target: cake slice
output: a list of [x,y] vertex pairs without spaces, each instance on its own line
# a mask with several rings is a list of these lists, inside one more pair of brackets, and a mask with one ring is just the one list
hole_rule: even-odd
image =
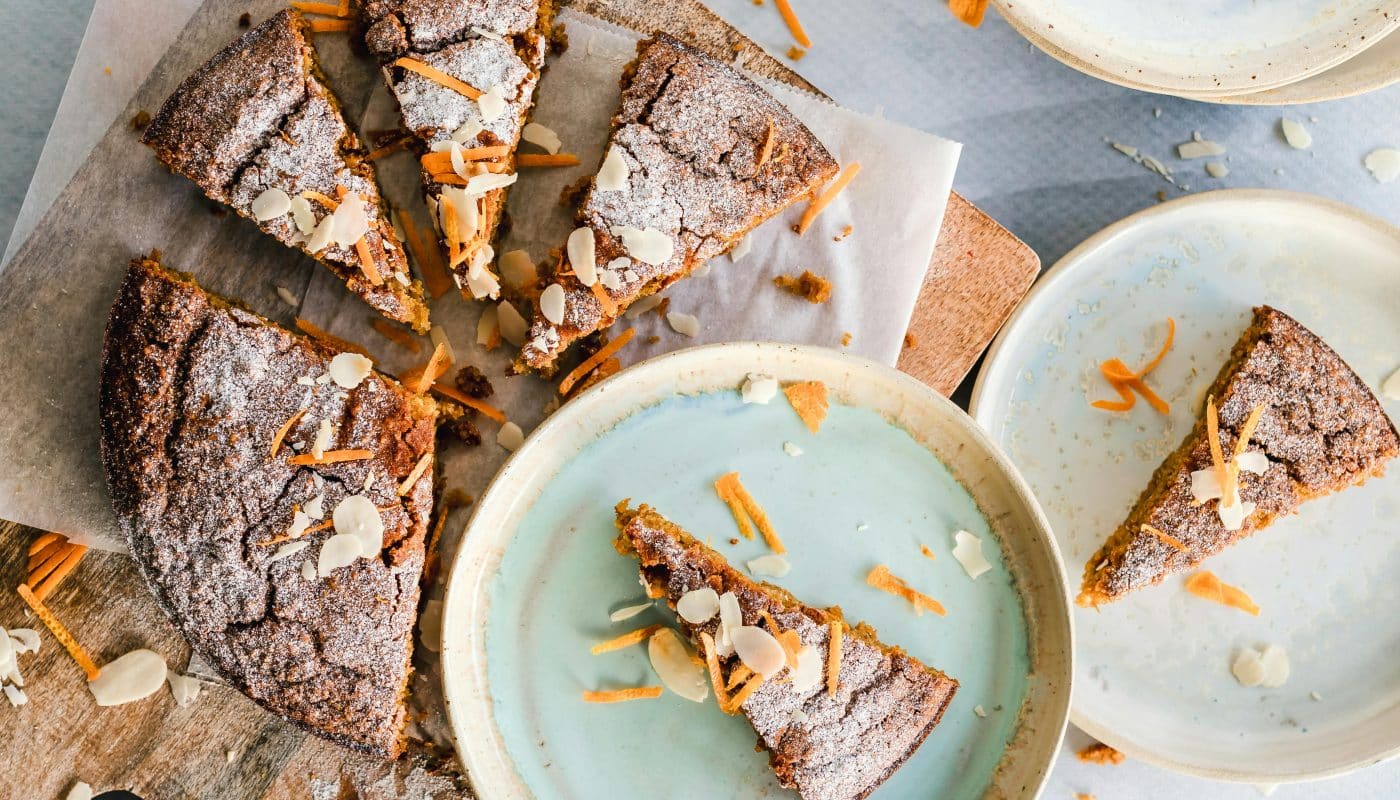
[[[1191,568],[1209,556],[1294,511],[1302,502],[1347,488],[1382,473],[1385,463],[1400,451],[1400,438],[1377,398],[1339,356],[1315,334],[1281,311],[1260,305],[1207,394],[1211,400],[1182,445],[1161,464],[1126,519],[1086,565],[1079,605],[1097,606]],[[1219,460],[1212,455],[1211,413],[1218,419]]]
[[[857,800],[871,793],[903,764],[932,732],[956,692],[958,681],[924,665],[898,648],[882,644],[868,625],[848,626],[838,608],[820,609],[807,606],[779,587],[751,580],[733,568],[719,555],[645,505],[633,510],[625,500],[617,506],[618,551],[638,557],[649,596],[665,596],[672,607],[688,606],[680,624],[708,661],[713,654],[724,685],[750,671],[734,651],[735,620],[789,642],[796,651],[796,667],[785,667],[754,690],[736,689],[734,702],[749,694],[738,706],[758,734],[758,746],[769,753],[770,765],[782,786],[795,790],[806,800]],[[693,613],[705,595],[710,595],[709,618]],[[839,631],[839,657],[829,655],[834,631]]]
[[688,275],[697,266],[735,246],[745,234],[833,177],[838,165],[818,139],[780,102],[738,71],[667,35],[658,34],[639,43],[637,57],[623,72],[621,100],[602,165],[588,187],[562,261],[539,295],[529,333],[516,364],[517,371],[553,372],[556,359],[573,341],[611,325],[628,306]]
[[367,48],[381,63],[388,86],[398,101],[404,126],[413,136],[426,198],[447,264],[462,294],[469,298],[498,298],[501,286],[491,244],[503,217],[506,189],[515,179],[515,151],[534,100],[550,36],[555,0],[365,0],[359,9]]
[[193,181],[211,198],[255,221],[266,233],[315,257],[380,314],[426,333],[429,323],[420,283],[410,278],[406,257],[385,212],[372,165],[319,72],[305,20],[295,11],[284,9],[227,46],[182,82],[153,118],[142,139],[166,166]]
[[100,393],[101,454],[116,518],[155,597],[194,649],[255,702],[321,736],[375,754],[394,756],[401,751],[411,650],[432,494],[436,405],[371,370],[368,359],[335,351],[203,292],[189,279],[144,258],[132,263],[110,313],[105,336]]

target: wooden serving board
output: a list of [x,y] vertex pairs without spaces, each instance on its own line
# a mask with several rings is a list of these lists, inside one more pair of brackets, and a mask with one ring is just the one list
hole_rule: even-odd
[[[189,708],[177,708],[168,696],[116,708],[97,708],[85,686],[81,672],[45,631],[40,655],[21,657],[31,703],[6,713],[11,721],[0,728],[0,750],[11,755],[0,768],[0,785],[23,786],[26,797],[61,798],[76,780],[85,780],[98,790],[127,789],[152,800],[191,798],[307,798],[386,800],[472,797],[464,782],[432,763],[444,754],[417,753],[392,764],[352,752],[295,729],[225,686],[208,687]],[[958,194],[951,195],[937,247],[908,330],[917,344],[905,349],[898,367],[947,395],[960,383],[1039,272],[1039,259],[1028,247]],[[153,601],[134,563],[128,557],[92,551],[48,602],[100,664],[140,645],[165,653],[172,665],[183,665],[190,651]],[[576,0],[569,5],[600,18],[639,30],[665,30],[727,59],[743,51],[747,69],[810,91],[817,90],[695,0]],[[0,521],[0,586],[13,587],[23,579],[24,552],[38,530]],[[69,258],[64,242],[50,239],[58,202],[15,260]],[[15,593],[0,590],[0,625],[39,627]],[[227,25],[228,9],[213,1],[199,11],[189,26]],[[130,139],[123,119],[105,137]],[[258,241],[250,258],[260,258],[264,243]]]

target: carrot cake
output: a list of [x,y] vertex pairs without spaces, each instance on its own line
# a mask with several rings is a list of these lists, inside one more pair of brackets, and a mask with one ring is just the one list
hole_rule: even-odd
[[1400,436],[1371,390],[1325,342],[1292,318],[1272,307],[1260,306],[1209,390],[1206,410],[1180,447],[1161,464],[1127,518],[1086,565],[1079,605],[1094,606],[1118,599],[1130,591],[1158,583],[1171,573],[1190,569],[1209,556],[1294,511],[1306,500],[1336,492],[1382,473],[1386,462],[1400,452]]
[[227,46],[182,82],[151,121],[142,139],[166,166],[196,183],[210,198],[228,205],[285,244],[312,255],[343,280],[349,289],[386,317],[425,332],[430,324],[419,281],[411,279],[404,251],[388,221],[372,166],[320,73],[304,19],[294,10],[283,10]]
[[[958,682],[896,648],[882,644],[867,624],[847,625],[838,608],[818,609],[803,604],[783,589],[746,578],[718,554],[645,505],[633,510],[625,500],[617,506],[618,551],[639,558],[642,578],[652,596],[665,596],[678,613],[682,627],[717,673],[716,687],[736,685],[734,701],[758,734],[759,748],[768,752],[771,766],[782,786],[796,790],[805,800],[858,800],[876,789],[906,761],[934,729],[956,692]],[[764,650],[755,643],[782,648],[784,664],[764,676],[762,664],[751,664],[738,654]]]
[[133,554],[157,600],[194,649],[243,692],[268,709],[326,738],[372,753],[393,757],[401,752],[412,641],[432,496],[436,404],[373,371],[367,358],[338,352],[203,292],[191,279],[162,267],[154,258],[133,261],[111,311],[105,335],[100,394],[101,452],[114,510]]
[[836,173],[837,163],[818,139],[780,102],[738,71],[667,35],[658,34],[639,43],[637,57],[623,72],[621,101],[601,167],[590,182],[560,264],[537,298],[529,335],[516,364],[517,371],[553,372],[556,359],[572,342],[611,325],[628,306],[688,275],[695,267],[732,249],[749,231],[808,194]]
[[492,242],[503,215],[507,187],[515,181],[515,151],[533,103],[549,42],[554,0],[365,0],[360,9],[367,49],[381,62],[388,86],[397,99],[405,127],[415,136],[425,194],[451,272],[464,297],[493,298],[500,296],[500,282]]

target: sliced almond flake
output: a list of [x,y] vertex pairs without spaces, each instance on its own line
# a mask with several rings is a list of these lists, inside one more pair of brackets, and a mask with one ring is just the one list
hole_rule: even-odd
[[1364,162],[1365,167],[1370,171],[1377,182],[1384,183],[1390,183],[1400,176],[1400,150],[1389,148],[1379,148],[1374,150],[1365,157]]
[[513,345],[518,346],[523,345],[528,335],[528,324],[521,314],[508,301],[501,301],[498,305],[498,321],[501,337]]
[[974,580],[992,568],[983,553],[981,539],[970,532],[959,530],[954,535],[956,543],[952,551],[954,557],[962,566],[970,578]]
[[433,652],[440,652],[442,639],[442,618],[443,604],[441,600],[435,599],[429,599],[424,605],[423,611],[419,619],[419,639],[426,648]]
[[1396,369],[1384,382],[1381,387],[1381,392],[1385,398],[1395,400],[1400,400],[1400,369]]
[[699,703],[708,698],[709,690],[705,672],[701,669],[676,633],[667,627],[654,632],[648,641],[648,655],[651,666],[666,688],[684,699]]
[[752,246],[751,237],[746,233],[734,246],[730,251],[729,256],[731,263],[736,263],[746,256],[751,252]]
[[468,288],[474,299],[497,299],[500,295],[500,283],[493,274],[484,270],[474,269],[468,276]]
[[795,457],[801,456],[804,452],[800,446],[790,441],[784,442],[783,447],[784,452],[790,456]]
[[556,283],[549,286],[542,292],[539,301],[541,314],[552,324],[557,325],[563,324],[565,313],[566,296],[562,286]]
[[973,710],[974,714],[980,718],[987,718],[987,713],[981,704],[979,704],[974,706]]
[[319,376],[315,380],[316,385],[326,385],[331,383],[332,379],[328,372]]
[[1255,503],[1240,500],[1237,490],[1234,495],[1234,501],[1228,505],[1221,503],[1217,504],[1218,515],[1223,527],[1228,531],[1237,531],[1242,529],[1244,521],[1253,513],[1256,507]]
[[1177,146],[1178,156],[1183,159],[1190,159],[1220,156],[1226,154],[1226,147],[1216,142],[1204,140],[1194,140]]
[[1207,162],[1204,167],[1206,173],[1211,177],[1219,179],[1228,176],[1230,171],[1228,167],[1224,164],[1219,162]]
[[781,645],[772,634],[760,627],[742,625],[729,629],[729,637],[737,655],[743,664],[766,679],[773,677],[786,666],[786,655]]
[[1241,471],[1261,476],[1267,472],[1269,464],[1266,454],[1262,451],[1252,451],[1241,454],[1233,459]]
[[624,316],[629,319],[634,319],[654,309],[662,303],[663,297],[658,294],[653,294],[642,298],[631,305],[625,313]]
[[524,435],[522,430],[519,425],[513,422],[506,422],[499,430],[497,436],[497,443],[502,447],[509,451],[515,451],[524,444]]
[[667,314],[667,321],[670,327],[676,332],[685,336],[692,338],[696,337],[700,331],[700,324],[696,316],[679,312],[671,312]]
[[490,191],[505,188],[515,183],[518,176],[513,173],[508,174],[502,173],[482,173],[468,179],[467,184],[463,189],[467,195],[473,197],[483,195]]
[[331,359],[328,369],[328,373],[335,384],[345,389],[353,389],[358,387],[363,380],[369,376],[373,367],[373,362],[368,358],[357,353],[346,352],[337,354]]
[[319,423],[318,430],[313,442],[311,455],[319,460],[322,457],[327,449],[331,447],[333,433],[330,421],[323,418]]
[[313,519],[319,520],[324,517],[324,496],[319,494],[312,497],[303,505],[302,509],[307,515]]
[[456,355],[454,350],[444,328],[440,325],[434,325],[430,328],[429,337],[435,348],[440,345],[445,349],[447,363],[457,363]]
[[301,572],[303,579],[308,580],[314,580],[317,576],[317,564],[313,564],[311,560],[308,559],[302,563]]
[[296,296],[288,289],[277,284],[274,288],[279,298],[291,308],[297,308],[300,304]]
[[[361,537],[346,533],[337,533],[326,540],[322,545],[316,563],[316,575],[323,578],[329,576],[334,570],[347,566],[364,555]],[[305,577],[311,561],[306,561],[302,569]]]
[[269,558],[267,563],[273,563],[289,557],[296,554],[310,545],[310,541],[303,540],[290,542],[283,545]]
[[86,684],[99,706],[108,707],[134,702],[150,696],[160,689],[166,682],[167,668],[165,661],[159,654],[147,649],[138,649],[127,653],[103,666],[98,677]]
[[[463,149],[460,143],[449,140],[449,161],[454,173],[465,180],[470,178],[474,172],[469,171],[463,154]],[[471,231],[474,227],[466,229]]]
[[299,385],[308,386],[315,386],[316,384],[315,380],[308,376],[298,376],[295,382]]
[[585,226],[574,229],[567,238],[566,246],[568,261],[582,285],[591,287],[597,282],[598,274],[596,263],[595,238],[593,230],[589,227]]
[[498,322],[498,310],[496,306],[488,305],[483,310],[478,319],[476,337],[477,344],[488,348],[498,343],[501,334]]
[[730,632],[743,625],[742,610],[737,597],[733,592],[726,592],[719,597],[718,608],[720,620],[719,636],[717,643],[721,657],[727,657],[734,652]]
[[613,226],[610,231],[613,236],[620,239],[629,256],[652,266],[659,266],[670,260],[674,253],[674,243],[671,237],[664,232],[653,228],[640,229],[630,226]]
[[28,696],[22,689],[13,684],[4,684],[3,691],[7,699],[13,707],[19,707],[25,705],[28,701]]
[[87,783],[83,781],[77,781],[68,792],[65,800],[92,800],[94,795],[92,787]]
[[178,707],[186,708],[197,699],[202,687],[201,682],[193,677],[172,672],[169,672],[166,677],[173,697]]
[[517,288],[533,285],[538,280],[538,273],[533,261],[526,250],[517,249],[507,251],[501,254],[498,263],[501,276],[508,285]]
[[260,193],[252,202],[250,209],[255,220],[261,222],[270,220],[287,214],[291,209],[291,197],[281,188],[272,187]]
[[779,389],[778,381],[772,376],[756,373],[749,373],[741,387],[741,399],[744,404],[768,404],[776,395]]
[[14,654],[19,655],[40,652],[41,640],[37,631],[30,628],[13,628],[6,632],[11,642]]
[[610,622],[619,622],[628,620],[652,608],[654,604],[650,602],[626,606],[613,611],[609,616]]
[[791,570],[791,564],[779,554],[768,554],[746,562],[750,572],[755,576],[780,578],[786,576]]
[[330,244],[334,235],[334,225],[332,216],[327,214],[316,226],[310,235],[306,245],[307,250],[312,253],[318,253]]
[[364,201],[356,194],[348,193],[340,202],[329,218],[332,220],[331,238],[339,245],[346,248],[353,247],[371,228]]
[[451,140],[460,144],[476,138],[484,129],[480,121],[473,118],[467,121],[453,132],[450,136]]
[[686,592],[678,600],[676,606],[677,613],[682,619],[691,624],[701,624],[710,620],[720,611],[720,598],[718,594],[713,588],[707,586]]
[[561,140],[555,131],[537,122],[528,122],[522,130],[521,138],[542,148],[551,155],[558,154],[562,146]]
[[482,119],[486,123],[494,122],[506,111],[507,103],[502,87],[498,84],[492,86],[476,100]]
[[1286,142],[1295,149],[1307,149],[1313,144],[1313,139],[1310,133],[1300,122],[1287,118],[1282,118],[1279,123]]
[[617,148],[612,146],[605,157],[595,178],[595,191],[621,191],[626,189],[628,185],[629,171],[625,160]]
[[796,655],[796,667],[791,671],[789,676],[792,690],[799,694],[804,694],[818,688],[823,683],[825,676],[825,666],[819,650],[815,647],[809,645],[801,648]]

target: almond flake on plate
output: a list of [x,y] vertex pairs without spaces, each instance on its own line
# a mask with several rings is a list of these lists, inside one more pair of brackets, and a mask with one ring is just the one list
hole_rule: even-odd
[[1295,149],[1307,149],[1312,145],[1313,141],[1311,134],[1300,122],[1287,118],[1281,118],[1280,123],[1282,132],[1287,143]]
[[1178,156],[1183,159],[1191,159],[1224,155],[1227,149],[1216,141],[1194,140],[1177,145]]
[[767,404],[777,394],[779,387],[775,377],[756,373],[749,373],[741,387],[741,399],[744,404]]
[[1251,687],[1279,688],[1286,682],[1291,671],[1286,652],[1278,645],[1268,645],[1261,651],[1251,647],[1245,647],[1237,655],[1231,665],[1231,670],[1236,679],[1242,686]]
[[539,146],[552,155],[558,153],[562,145],[561,140],[556,132],[549,128],[536,122],[529,122],[524,127],[521,134],[521,138],[526,141]]
[[674,253],[674,243],[670,236],[663,232],[653,228],[640,229],[629,226],[613,226],[610,231],[613,236],[621,239],[624,248],[632,258],[654,266],[659,266],[670,260]]
[[1396,369],[1383,383],[1381,389],[1382,393],[1387,399],[1400,400],[1400,369]]
[[585,286],[592,287],[598,281],[598,271],[596,265],[595,238],[592,228],[585,226],[574,229],[567,238],[566,247],[568,261],[579,281]]
[[791,566],[789,562],[779,554],[768,554],[747,562],[747,566],[750,572],[756,576],[780,578],[785,576],[790,572]]
[[618,191],[627,189],[629,175],[629,171],[625,161],[620,152],[615,147],[609,149],[595,178],[595,190],[600,191]]
[[691,624],[701,624],[710,620],[719,612],[720,604],[719,594],[712,588],[707,586],[689,591],[682,595],[676,603],[676,610],[678,615],[687,622]]
[[92,800],[94,795],[92,787],[87,783],[80,780],[73,785],[66,796],[65,800]]
[[1373,151],[1365,157],[1364,164],[1378,183],[1390,183],[1400,176],[1400,150],[1388,148],[1380,148]]
[[629,319],[634,319],[649,311],[654,309],[662,303],[663,297],[659,294],[653,294],[644,297],[632,304],[625,313],[624,316]]
[[172,672],[169,672],[166,678],[171,690],[172,695],[178,707],[183,708],[187,707],[197,699],[202,687],[200,682],[197,678]]
[[669,325],[675,332],[691,338],[697,336],[700,331],[700,327],[698,319],[696,316],[679,312],[671,312],[667,314],[667,321]]
[[987,717],[987,713],[981,704],[979,704],[974,706],[973,711],[979,718],[983,718]]
[[25,705],[28,701],[28,696],[19,686],[7,683],[3,687],[3,692],[12,707],[19,707]]
[[1229,175],[1229,169],[1225,164],[1218,162],[1207,162],[1204,167],[1206,173],[1211,177],[1219,179]]
[[518,176],[513,173],[508,174],[498,173],[485,173],[476,175],[467,180],[467,184],[462,190],[470,197],[481,196],[492,190],[505,188],[513,184],[517,181]]
[[506,251],[501,254],[498,260],[499,270],[502,278],[513,287],[518,288],[534,284],[538,277],[535,265],[527,251],[520,249]]
[[506,422],[499,430],[497,436],[497,443],[502,447],[509,451],[515,451],[524,444],[524,435],[522,430],[519,425],[513,422]]
[[647,602],[638,604],[626,606],[618,609],[610,613],[609,618],[611,622],[619,622],[628,620],[644,612],[653,607],[653,602]]
[[334,383],[345,389],[353,389],[358,387],[363,380],[369,376],[374,363],[368,358],[358,353],[345,352],[338,354],[331,359],[328,371]]
[[786,655],[782,646],[773,635],[760,627],[739,625],[729,629],[729,637],[736,653],[743,664],[766,679],[771,678],[783,669],[786,663]]
[[563,323],[565,314],[566,296],[562,286],[556,283],[549,286],[541,293],[539,302],[542,315],[552,324],[559,325]]
[[97,678],[87,684],[98,706],[107,707],[121,705],[143,699],[155,693],[166,683],[167,669],[165,661],[160,655],[148,649],[138,649],[127,653],[102,667]]
[[453,132],[450,136],[451,140],[461,144],[478,136],[485,129],[478,120],[473,119],[469,119]]
[[331,243],[334,233],[334,223],[331,215],[327,215],[318,223],[309,236],[306,247],[311,253],[318,253]]
[[275,290],[279,298],[290,307],[295,309],[299,306],[299,302],[295,295],[288,289],[279,285],[275,285]]
[[666,688],[684,699],[699,703],[708,698],[709,686],[705,671],[695,662],[679,637],[670,628],[660,628],[648,640],[648,655],[652,668]]
[[291,210],[291,199],[285,191],[279,188],[273,187],[261,192],[251,203],[251,213],[256,221],[261,222],[273,219],[284,215]]
[[737,262],[750,253],[751,249],[751,237],[746,233],[733,247],[730,252],[729,256],[731,263]]
[[424,604],[423,611],[419,619],[419,639],[427,649],[433,652],[440,652],[442,636],[442,616],[443,604],[441,600],[431,599]]
[[970,578],[974,580],[992,568],[983,553],[981,539],[969,532],[960,530],[953,535],[956,543],[952,551],[953,556],[962,566]]
[[523,345],[528,334],[528,323],[509,301],[501,301],[497,307],[498,312],[497,319],[501,337],[512,345],[519,346]]

